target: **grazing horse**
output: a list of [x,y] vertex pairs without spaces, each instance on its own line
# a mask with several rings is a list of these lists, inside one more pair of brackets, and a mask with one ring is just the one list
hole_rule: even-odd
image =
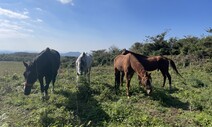
[[[38,55],[30,64],[28,64],[24,62],[23,63],[26,68],[26,69],[23,75],[24,75],[25,80],[24,85],[24,93],[25,95],[29,95],[31,91],[31,89],[33,85],[36,81],[38,79],[40,83],[40,85],[41,91],[46,99],[48,98],[48,90],[50,82],[52,81],[53,86],[52,90],[54,91],[54,85],[58,71],[60,64],[60,55],[57,51],[52,49],[47,48],[40,53]],[[46,85],[44,86],[43,80],[44,76],[45,78]]]
[[135,56],[138,60],[144,67],[146,71],[153,71],[157,69],[158,70],[160,70],[164,78],[163,87],[165,86],[166,78],[167,76],[169,80],[169,84],[170,90],[172,89],[171,82],[171,76],[168,70],[169,70],[169,64],[170,64],[174,71],[181,77],[182,77],[179,73],[173,60],[170,59],[162,56],[151,56],[149,57],[135,53],[131,51],[124,49],[121,54],[124,55],[129,54],[129,53]]
[[119,55],[114,59],[114,63],[115,79],[115,88],[116,90],[119,89],[120,83],[120,73],[124,73],[126,80],[126,91],[128,98],[129,96],[129,92],[130,82],[132,77],[134,73],[135,72],[136,72],[138,76],[140,81],[139,82],[143,85],[146,90],[147,94],[150,94],[152,91],[151,78],[151,74],[148,74],[148,73],[144,68],[140,62],[131,54],[126,54],[128,55]]
[[86,76],[89,82],[90,82],[90,74],[92,63],[92,57],[91,55],[84,52],[83,53],[82,52],[78,58],[77,57],[76,64],[77,79],[78,81],[79,76],[82,75]]

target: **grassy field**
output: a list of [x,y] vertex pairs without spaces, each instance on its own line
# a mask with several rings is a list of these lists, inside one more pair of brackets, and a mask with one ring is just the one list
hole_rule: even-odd
[[[24,96],[22,83],[24,82],[23,76],[24,66],[19,62],[0,62],[0,126],[7,127],[23,127],[28,126],[32,127],[45,126],[43,127],[52,126],[56,127],[89,126],[127,127],[146,126],[178,127],[185,126],[187,127],[212,126],[212,73],[203,67],[201,66],[190,66],[186,68],[178,67],[180,72],[185,79],[181,79],[170,69],[171,74],[173,81],[173,89],[170,93],[167,81],[165,88],[162,88],[163,77],[159,71],[152,72],[154,90],[151,96],[146,96],[142,88],[139,88],[136,76],[134,76],[131,85],[131,97],[127,99],[125,84],[121,88],[120,92],[117,96],[114,91],[114,85],[113,66],[104,66],[92,68],[91,80],[90,84],[86,83],[82,78],[80,83],[76,84],[75,68],[61,68],[55,85],[55,92],[54,94],[50,92],[50,99],[42,102],[39,84],[37,81],[33,86],[32,93],[28,96]],[[49,92],[52,86],[50,86]],[[187,85],[184,84],[186,81]]]

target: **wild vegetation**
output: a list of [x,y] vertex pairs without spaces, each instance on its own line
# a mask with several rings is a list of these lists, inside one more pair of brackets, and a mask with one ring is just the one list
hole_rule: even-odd
[[[105,126],[112,127],[116,126],[120,127],[125,126],[131,127],[138,126],[190,126],[194,127],[203,126],[212,126],[212,91],[212,64],[210,49],[211,51],[211,36],[195,39],[199,40],[194,44],[189,42],[183,41],[183,46],[178,50],[180,54],[161,54],[173,59],[176,63],[179,71],[184,79],[177,76],[170,67],[170,70],[173,82],[173,90],[169,91],[168,82],[164,88],[161,87],[163,82],[161,73],[157,71],[152,72],[153,83],[154,87],[153,92],[150,96],[146,95],[144,90],[138,86],[138,81],[136,76],[133,77],[130,91],[131,95],[129,100],[126,95],[126,86],[121,87],[119,92],[116,96],[114,88],[114,72],[112,64],[114,56],[121,52],[119,48],[112,47],[108,50],[103,50],[93,51],[94,63],[91,72],[91,80],[90,84],[84,81],[83,76],[78,84],[76,81],[76,73],[74,64],[75,58],[65,57],[61,59],[62,64],[55,85],[55,93],[50,93],[50,99],[45,101],[41,100],[40,86],[38,82],[34,84],[31,95],[27,96],[23,95],[23,84],[24,80],[23,75],[24,67],[22,62],[0,61],[0,126],[7,127],[13,126],[17,127],[30,126],[38,127],[39,126],[53,126],[57,127],[64,126],[70,127],[75,126]],[[201,54],[205,57],[198,57],[197,50],[202,46],[196,46],[195,51],[191,52],[190,48],[194,48],[195,45],[205,44],[206,40],[208,45],[203,48],[208,54]],[[190,45],[188,54],[183,54],[182,48],[186,45]],[[152,50],[146,55],[160,54],[160,50]],[[144,50],[137,51],[134,47],[135,43],[130,49],[136,52],[143,53]],[[141,44],[144,45],[154,45],[155,42]],[[164,40],[164,44],[169,41]],[[53,87],[50,84],[50,89]]]
[[[114,90],[114,81],[113,68],[110,66],[105,66],[95,67],[92,69],[91,80],[90,84],[84,82],[82,77],[81,81],[78,85],[75,81],[76,74],[74,68],[61,68],[55,87],[55,93],[50,93],[50,99],[47,101],[42,101],[40,91],[39,84],[35,82],[31,95],[24,97],[22,84],[23,80],[22,72],[24,68],[21,62],[1,62],[0,66],[1,72],[0,99],[0,122],[1,126],[112,126],[192,126],[211,126],[212,120],[211,116],[212,112],[211,104],[212,104],[211,94],[212,88],[211,84],[212,80],[210,72],[203,71],[202,66],[192,66],[178,69],[185,78],[187,85],[183,84],[184,80],[176,76],[176,75],[172,70],[171,73],[173,80],[174,91],[170,92],[167,83],[165,88],[161,88],[162,82],[161,80],[162,76],[158,71],[152,73],[154,88],[152,95],[147,96],[141,87],[140,89],[135,75],[132,81],[130,100],[126,96],[126,92],[125,83],[117,96]],[[12,69],[6,71],[5,65],[6,66]],[[15,73],[13,69],[17,69]]]

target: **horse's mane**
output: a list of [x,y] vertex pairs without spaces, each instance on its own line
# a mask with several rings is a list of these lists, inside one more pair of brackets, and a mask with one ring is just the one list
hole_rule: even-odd
[[140,57],[144,57],[147,58],[147,56],[142,55],[128,50],[127,49],[123,49],[122,53],[120,54],[125,55],[129,53],[130,53],[136,57],[136,58]]

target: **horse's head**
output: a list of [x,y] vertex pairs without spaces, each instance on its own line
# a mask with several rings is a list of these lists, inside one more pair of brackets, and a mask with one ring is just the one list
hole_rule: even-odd
[[141,84],[143,84],[146,91],[148,95],[152,92],[152,86],[151,81],[152,83],[151,73],[146,72],[142,78],[141,80]]
[[25,79],[24,86],[24,93],[25,95],[29,95],[31,91],[31,89],[33,85],[36,81],[37,79],[37,75],[36,68],[35,64],[28,64],[24,62],[23,63],[25,67],[26,68],[24,73],[23,74]]

